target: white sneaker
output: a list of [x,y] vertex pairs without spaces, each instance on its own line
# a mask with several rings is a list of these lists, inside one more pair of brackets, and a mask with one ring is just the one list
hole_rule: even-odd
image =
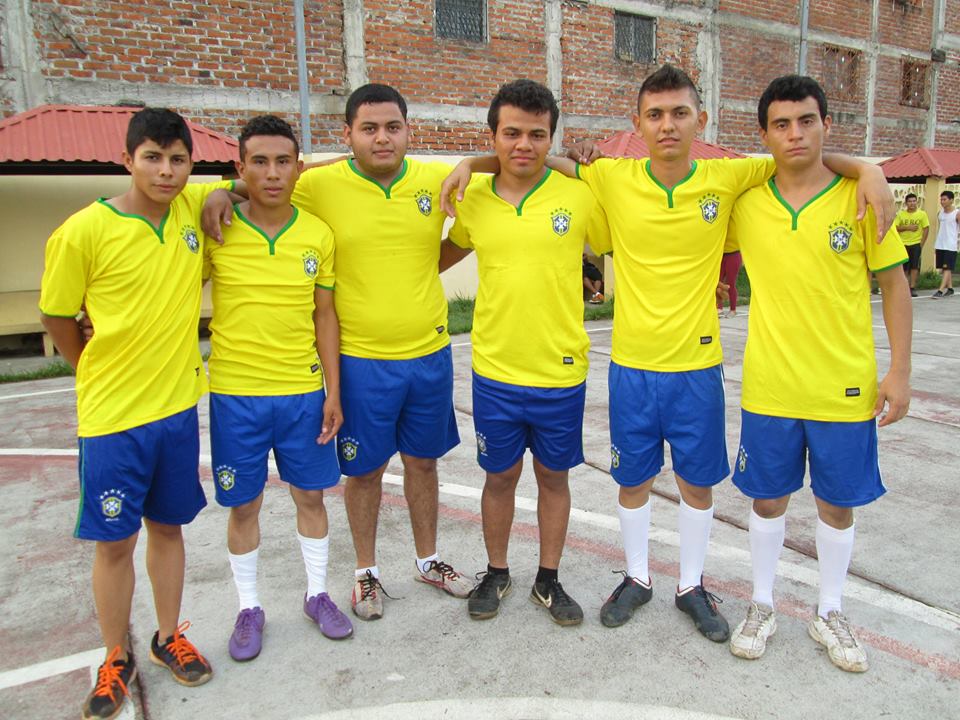
[[869,667],[866,653],[850,627],[848,619],[839,611],[830,611],[826,620],[817,614],[809,624],[808,631],[811,637],[826,648],[831,662],[841,669],[850,672],[865,672]]
[[762,656],[765,650],[768,638],[775,634],[777,626],[774,610],[770,607],[752,602],[748,610],[746,619],[737,626],[731,635],[729,647],[732,654],[745,659],[756,659]]

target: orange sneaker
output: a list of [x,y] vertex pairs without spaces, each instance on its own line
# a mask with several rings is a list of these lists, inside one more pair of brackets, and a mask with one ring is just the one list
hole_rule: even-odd
[[170,670],[175,680],[180,683],[187,686],[195,686],[203,684],[210,680],[213,674],[210,664],[206,660],[186,638],[183,634],[190,626],[190,621],[184,621],[162,645],[159,642],[159,632],[155,633],[152,640],[150,658],[152,662]]
[[99,668],[95,686],[86,699],[82,716],[84,720],[109,720],[116,717],[121,712],[126,698],[129,694],[129,686],[136,677],[136,668],[133,656],[129,654],[126,660],[118,659],[122,649],[118,645],[108,655],[105,661]]

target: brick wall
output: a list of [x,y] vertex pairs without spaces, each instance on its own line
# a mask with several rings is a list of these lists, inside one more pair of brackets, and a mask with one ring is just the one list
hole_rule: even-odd
[[[36,101],[110,104],[126,98],[168,104],[209,127],[233,134],[249,116],[270,110],[298,123],[297,75],[292,4],[255,0],[142,1],[138,3],[103,0],[0,0],[0,117],[24,110],[22,85],[29,76]],[[761,151],[753,108],[760,93],[772,77],[797,69],[799,6],[762,0],[660,0],[657,16],[655,63],[647,64],[618,60],[613,49],[614,9],[595,1],[560,1],[560,82],[565,138],[599,137],[619,130],[634,111],[637,86],[660,62],[677,62],[689,72],[709,96],[717,141],[745,152]],[[488,0],[486,40],[473,42],[436,38],[433,0],[364,0],[361,19],[366,78],[395,85],[416,108],[410,115],[417,150],[464,153],[486,149],[485,107],[498,85],[521,76],[547,82],[547,16],[544,0]],[[851,100],[830,102],[837,116],[831,146],[854,153],[891,154],[925,142],[931,117],[935,117],[937,146],[960,148],[960,72],[960,0],[946,0],[947,62],[935,66],[939,84],[934,113],[900,104],[901,59],[904,54],[917,60],[929,57],[935,21],[932,1],[906,10],[889,0],[878,3],[876,56],[871,37],[873,3],[862,0],[818,0],[810,5],[807,73],[824,80],[823,46],[828,43],[861,50],[861,82]],[[341,107],[349,90],[345,11],[341,0],[305,1],[308,65],[313,103],[312,133],[318,149],[341,149]],[[18,68],[10,45],[27,48],[28,68]],[[875,57],[876,75],[869,77],[870,59]],[[871,115],[875,120],[868,134],[865,122]]]

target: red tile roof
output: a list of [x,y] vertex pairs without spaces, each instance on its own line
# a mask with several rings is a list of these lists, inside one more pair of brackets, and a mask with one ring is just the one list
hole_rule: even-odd
[[938,177],[950,179],[956,178],[960,179],[960,150],[951,150],[931,148],[914,148],[879,164],[888,180],[916,182],[923,182],[928,177]]
[[[129,119],[140,108],[132,107],[53,105],[44,105],[0,121],[0,163],[107,163],[120,164]],[[230,163],[238,158],[238,142],[230,137],[203,127],[188,120],[194,142],[193,159],[199,163]]]
[[[644,158],[649,157],[649,151],[646,144],[640,135],[632,131],[621,131],[599,143],[600,148],[607,156],[616,157]],[[691,147],[691,158],[696,159],[735,158],[741,158],[746,156],[724,146],[708,143],[695,138]]]

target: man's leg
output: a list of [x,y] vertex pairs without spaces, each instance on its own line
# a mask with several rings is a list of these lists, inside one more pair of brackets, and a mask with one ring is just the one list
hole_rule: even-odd
[[179,626],[180,612],[184,582],[185,552],[181,526],[158,523],[144,518],[144,523],[147,533],[146,566],[151,581],[158,624],[158,631],[160,639],[172,637]]
[[816,497],[818,513],[816,540],[820,573],[820,595],[817,614],[826,619],[831,611],[842,612],[842,593],[853,550],[854,538],[854,525],[853,510],[848,507],[838,507]]
[[109,542],[99,541],[95,543],[92,583],[94,597],[102,638],[108,653],[119,645],[121,652],[117,659],[126,659],[128,654],[128,635],[131,607],[135,581],[135,573],[133,559],[138,533],[125,539]]
[[227,526],[227,544],[230,562],[237,590],[240,610],[261,607],[257,590],[257,564],[260,539],[259,514],[263,500],[263,492],[254,499],[246,504],[230,508]]
[[545,467],[534,457],[533,465],[538,486],[538,523],[540,539],[540,567],[557,570],[560,562],[567,532],[571,502],[568,477],[569,471],[555,471]]
[[376,541],[378,518],[382,492],[382,478],[387,462],[369,473],[345,479],[344,501],[355,549],[357,571],[376,568]]
[[676,480],[681,499],[678,514],[678,525],[680,541],[680,576],[677,589],[681,592],[700,585],[712,526],[713,512],[713,503],[712,488],[692,485],[676,474]]
[[522,459],[501,473],[487,473],[481,499],[481,507],[484,542],[486,547],[489,565],[494,568],[508,569],[508,552],[509,538],[514,517],[516,488],[521,474],[523,463]]
[[[438,481],[437,460],[432,458],[421,458],[402,453],[400,454],[404,469],[403,485],[405,498],[407,502],[418,563],[436,559],[437,550]],[[421,573],[425,569],[420,567]]]

